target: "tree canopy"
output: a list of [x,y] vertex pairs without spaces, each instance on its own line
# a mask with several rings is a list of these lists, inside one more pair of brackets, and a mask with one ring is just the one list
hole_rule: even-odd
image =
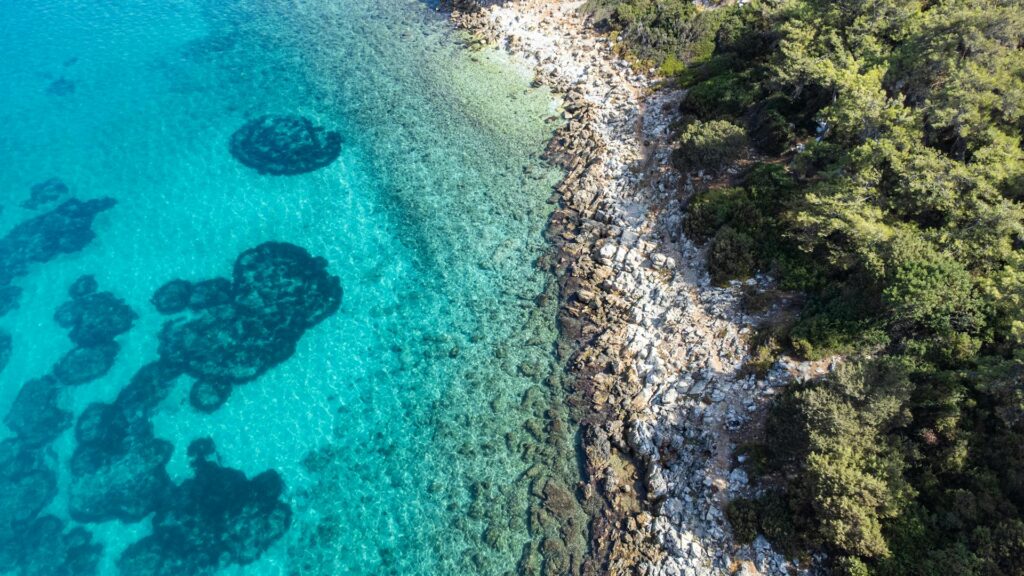
[[[757,156],[740,177],[699,190],[687,209],[686,232],[709,247],[709,269],[716,283],[764,272],[806,299],[798,319],[777,337],[791,352],[811,359],[841,353],[849,366],[822,381],[792,387],[773,408],[763,466],[780,487],[761,500],[734,507],[747,535],[750,523],[791,550],[825,547],[837,573],[894,576],[940,574],[1024,575],[1024,316],[1024,0],[759,0],[707,10],[684,0],[603,0],[604,17],[639,58],[691,58],[677,76],[689,91],[681,107],[680,168],[716,172],[736,157],[716,154],[720,141],[741,138],[731,127],[741,127]],[[700,20],[702,37],[683,35]]]

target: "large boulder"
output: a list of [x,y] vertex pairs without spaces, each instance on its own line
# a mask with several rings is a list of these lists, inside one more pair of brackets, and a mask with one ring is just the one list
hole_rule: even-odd
[[218,409],[226,402],[232,391],[232,383],[224,381],[218,381],[196,380],[190,390],[190,404],[197,410],[204,413],[213,413]]
[[148,419],[157,405],[167,397],[181,373],[180,369],[169,364],[157,361],[143,366],[132,378],[130,382],[117,396],[114,406],[129,420],[138,421]]
[[339,133],[315,126],[308,118],[291,115],[266,115],[247,122],[230,137],[229,152],[241,163],[256,170],[261,174],[278,175],[292,175],[313,171],[328,165],[340,155],[342,139]]

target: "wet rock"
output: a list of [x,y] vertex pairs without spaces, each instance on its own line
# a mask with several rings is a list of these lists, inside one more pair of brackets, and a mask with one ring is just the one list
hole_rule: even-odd
[[290,527],[292,510],[279,499],[285,486],[276,471],[270,470],[248,479],[241,471],[220,466],[215,460],[215,453],[212,441],[205,439],[192,443],[188,451],[194,476],[171,491],[153,517],[153,533],[128,547],[117,562],[122,574],[145,575],[207,574],[230,564],[247,565],[258,559],[267,548],[281,537]]
[[16,433],[20,442],[29,447],[39,447],[49,443],[71,426],[72,414],[58,406],[59,385],[56,379],[51,376],[28,381],[21,388],[4,420],[5,425]]
[[215,411],[226,402],[232,391],[232,385],[228,382],[217,381],[197,380],[193,385],[190,391],[190,403],[196,410],[206,413],[211,413]]
[[216,278],[196,283],[191,292],[188,307],[194,311],[197,311],[216,306],[230,303],[233,298],[233,289],[231,281],[224,278]]
[[10,285],[5,286],[0,286],[0,317],[19,307],[19,302],[22,291],[21,287]]
[[0,286],[9,284],[11,279],[27,273],[29,265],[49,261],[58,255],[77,252],[91,242],[95,235],[91,228],[96,215],[113,207],[117,202],[111,198],[102,198],[85,201],[69,199],[53,210],[30,219],[14,227],[0,242]]
[[343,294],[339,279],[326,271],[326,260],[313,257],[305,250],[290,244],[269,242],[241,254],[235,264],[231,290],[232,302],[203,309],[195,319],[168,322],[160,334],[160,354],[164,360],[200,380],[240,383],[252,380],[292,355],[297,342],[305,331],[337,311]]
[[74,82],[64,77],[60,77],[49,85],[47,89],[47,94],[58,96],[66,96],[74,93],[76,87]]
[[81,298],[97,291],[98,287],[98,283],[93,275],[83,275],[76,280],[68,289],[68,295],[74,299]]
[[154,294],[151,300],[157,311],[163,314],[173,314],[181,312],[189,305],[192,292],[192,286],[190,282],[179,279],[175,279],[170,281],[159,288]]
[[63,181],[58,178],[51,178],[33,185],[30,190],[30,198],[22,203],[22,207],[33,210],[35,210],[46,204],[51,203],[64,197],[69,193],[69,188]]
[[256,170],[261,174],[280,175],[292,175],[313,171],[328,165],[340,155],[341,145],[341,135],[316,126],[308,119],[300,116],[284,115],[266,115],[247,122],[230,137],[229,151],[239,162]]
[[80,346],[90,347],[111,342],[115,337],[129,330],[138,316],[123,300],[108,292],[97,292],[74,299],[60,306],[55,314],[54,319],[60,326],[70,329],[69,336],[71,340]]
[[29,525],[21,539],[21,546],[24,552],[23,557],[19,560],[20,574],[36,576],[88,576],[97,573],[97,567],[102,555],[102,546],[92,541],[92,534],[82,527],[76,527],[64,533],[64,522],[53,516],[44,516]]
[[120,347],[116,342],[107,342],[88,347],[76,347],[59,360],[53,369],[53,375],[62,383],[66,385],[76,385],[92,381],[103,376],[109,371],[117,357]]
[[56,475],[53,470],[47,467],[40,451],[24,446],[22,442],[15,439],[7,439],[0,443],[0,510],[4,510],[0,517],[0,569],[12,564],[20,546],[10,548],[20,533],[21,527],[28,522],[32,521],[57,494]]

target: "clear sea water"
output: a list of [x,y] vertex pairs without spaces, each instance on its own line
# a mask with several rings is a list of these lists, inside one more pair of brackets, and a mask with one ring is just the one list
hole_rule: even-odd
[[[521,559],[537,552],[541,538],[529,515],[542,477],[571,488],[577,480],[571,430],[564,425],[560,371],[555,359],[555,286],[538,261],[547,248],[542,234],[559,173],[539,159],[558,113],[553,98],[497,52],[467,50],[442,17],[418,0],[19,0],[0,3],[0,235],[69,199],[115,198],[118,203],[91,222],[95,237],[81,249],[31,266],[11,283],[23,289],[16,308],[0,318],[0,330],[11,334],[11,355],[0,375],[0,414],[7,413],[25,382],[45,375],[74,345],[53,318],[75,280],[86,273],[139,314],[131,329],[115,338],[121,350],[108,374],[86,384],[59,387],[58,404],[76,419],[91,402],[112,402],[141,367],[158,359],[158,336],[165,321],[149,300],[158,288],[172,279],[230,278],[234,261],[243,251],[268,241],[290,242],[328,261],[327,272],[339,277],[345,294],[339,311],[305,332],[289,358],[234,391],[223,406],[208,415],[189,404],[190,375],[181,375],[150,416],[154,436],[174,445],[165,469],[176,486],[193,476],[186,450],[195,438],[212,438],[221,464],[251,477],[273,469],[285,484],[280,499],[293,511],[289,529],[250,561],[214,560],[205,574],[507,574],[522,570]],[[260,175],[228,154],[228,138],[247,120],[265,114],[298,114],[343,135],[342,156],[325,168],[293,176]],[[70,461],[77,444],[73,425],[47,445],[30,449],[56,474],[57,493],[38,514],[59,518],[65,534],[81,526],[102,549],[95,573],[116,575],[123,550],[152,533],[152,513],[139,521],[77,522],[69,516]],[[22,206],[34,185],[52,178],[66,182],[68,195],[35,211]],[[0,573],[39,573],[22,561],[9,561]],[[0,501],[0,522],[11,527],[10,498]],[[79,569],[58,563],[50,573],[76,573]],[[0,440],[16,433],[0,424]]]

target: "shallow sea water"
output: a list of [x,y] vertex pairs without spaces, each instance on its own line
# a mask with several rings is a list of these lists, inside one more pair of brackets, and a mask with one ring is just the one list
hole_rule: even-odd
[[[267,241],[290,242],[327,261],[327,273],[339,277],[344,293],[340,309],[298,337],[293,354],[250,382],[235,385],[226,403],[208,415],[189,404],[193,376],[183,373],[151,413],[152,435],[174,445],[165,469],[175,487],[196,475],[186,450],[195,439],[212,438],[218,465],[252,477],[273,469],[284,483],[279,499],[292,511],[288,528],[251,557],[157,562],[149,573],[289,574],[507,574],[535,569],[543,535],[530,514],[545,480],[571,488],[577,473],[555,357],[555,285],[537,261],[547,250],[542,231],[553,206],[547,201],[560,174],[540,159],[557,111],[553,98],[495,51],[468,51],[441,17],[417,0],[139,0],[128,2],[28,0],[4,4],[0,20],[0,236],[69,199],[115,198],[118,204],[94,217],[92,240],[79,250],[31,265],[9,282],[22,289],[17,308],[0,317],[0,330],[11,335],[10,361],[0,368],[0,414],[7,414],[26,381],[45,376],[74,345],[53,318],[75,280],[86,273],[138,313],[131,329],[115,337],[121,351],[105,376],[77,386],[59,385],[56,404],[76,421],[91,403],[112,403],[142,366],[161,358],[158,335],[167,320],[149,300],[167,281],[230,277],[238,254]],[[154,533],[152,512],[140,520],[78,521],[69,514],[73,476],[70,463],[79,443],[72,425],[50,442],[21,449],[56,475],[56,494],[26,515],[16,496],[0,498],[0,574],[81,573],[81,557],[97,556],[94,573],[118,574],[125,549]],[[293,176],[261,175],[229,155],[228,138],[248,120],[265,114],[298,114],[343,136],[342,155],[326,168]],[[59,519],[63,535],[91,533],[90,554],[68,544],[45,571],[4,548],[18,548],[22,532],[45,515]],[[36,210],[23,207],[32,186],[52,177],[67,183],[67,196]],[[10,426],[0,426],[0,441],[22,442]],[[15,495],[18,479],[7,476],[0,489]],[[225,527],[210,525],[205,536],[216,539]]]

